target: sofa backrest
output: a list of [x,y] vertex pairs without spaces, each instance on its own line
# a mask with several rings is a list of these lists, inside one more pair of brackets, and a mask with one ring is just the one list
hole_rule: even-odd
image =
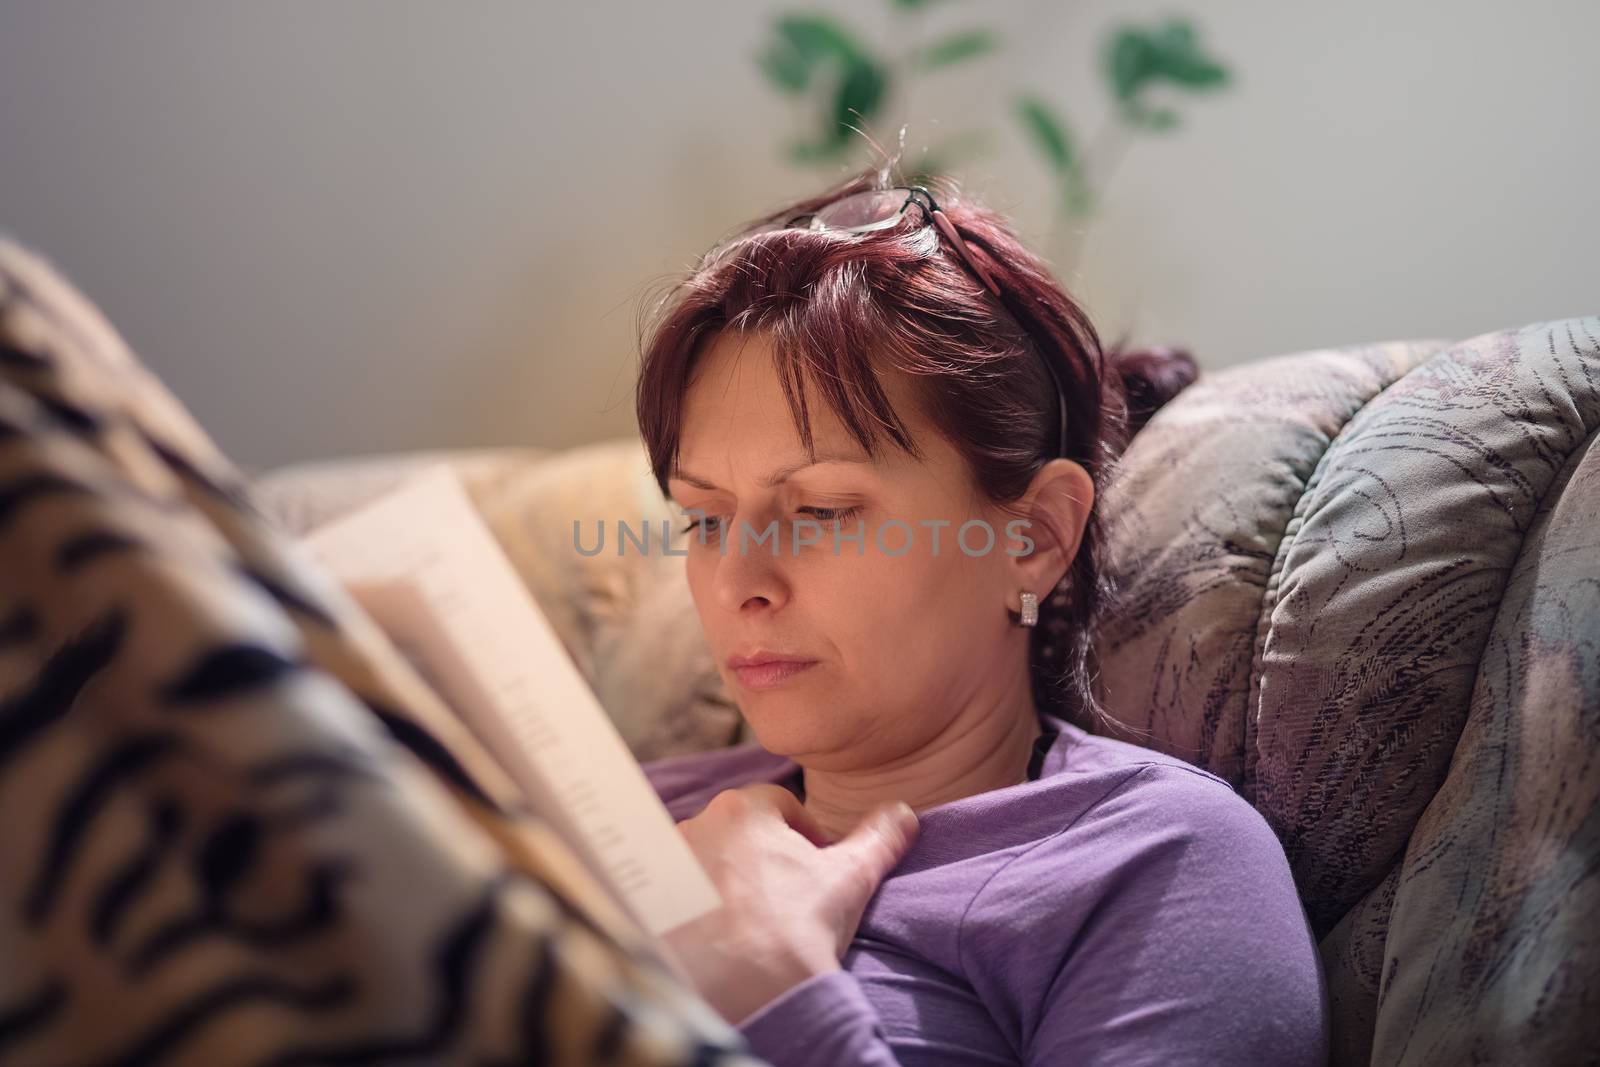
[[[1367,1062],[1360,1044],[1374,1041],[1372,1062],[1390,1062],[1403,1050],[1429,1062],[1466,1062],[1471,1041],[1483,1042],[1485,1001],[1499,999],[1496,1036],[1509,1033],[1597,995],[1595,944],[1574,955],[1564,940],[1579,919],[1600,930],[1593,865],[1600,843],[1600,468],[1600,318],[1542,323],[1461,341],[1386,344],[1298,354],[1207,376],[1167,407],[1134,439],[1106,503],[1120,596],[1100,632],[1107,703],[1132,738],[1223,774],[1264,814],[1283,840],[1342,1006],[1344,1061]],[[1549,1062],[1521,1047],[1508,1060]]]

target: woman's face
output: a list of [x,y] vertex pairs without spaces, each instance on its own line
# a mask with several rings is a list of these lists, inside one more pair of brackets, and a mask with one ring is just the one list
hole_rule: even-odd
[[[813,392],[808,405],[818,461],[810,466],[776,375],[768,337],[722,332],[707,346],[686,394],[679,467],[668,485],[677,504],[708,517],[685,538],[688,580],[704,631],[725,683],[763,747],[817,769],[842,770],[878,766],[923,746],[961,712],[1016,699],[1017,685],[1026,686],[1026,632],[1013,624],[1005,609],[1015,606],[1021,534],[1043,541],[1043,529],[1022,530],[981,500],[962,457],[921,418],[899,378],[884,382],[893,406],[928,457],[920,462],[894,448],[874,463]],[[802,657],[815,663],[775,683],[740,677],[727,659],[759,651]],[[994,533],[991,547],[982,527],[969,528],[964,552],[956,536],[964,522],[981,519]],[[845,535],[863,531],[859,540],[834,540],[834,518]],[[818,527],[794,526],[796,520],[816,519]],[[775,520],[775,535],[757,540]]]

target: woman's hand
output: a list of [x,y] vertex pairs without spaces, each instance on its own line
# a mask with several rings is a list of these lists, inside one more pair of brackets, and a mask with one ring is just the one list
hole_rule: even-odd
[[723,907],[668,932],[663,939],[679,966],[703,998],[734,1026],[783,992],[817,974],[838,969],[869,900],[915,839],[918,823],[912,808],[903,804],[881,806],[867,815],[849,834],[832,845],[797,798],[781,786],[764,784],[723,791],[698,815],[677,825],[723,898]]

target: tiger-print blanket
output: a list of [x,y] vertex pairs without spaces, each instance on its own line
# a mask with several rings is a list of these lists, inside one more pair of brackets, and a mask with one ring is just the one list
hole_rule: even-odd
[[0,1064],[150,1064],[752,1064],[739,1035],[688,989],[540,820],[519,807],[514,788],[361,611],[255,508],[237,471],[90,304],[39,257],[0,241]]

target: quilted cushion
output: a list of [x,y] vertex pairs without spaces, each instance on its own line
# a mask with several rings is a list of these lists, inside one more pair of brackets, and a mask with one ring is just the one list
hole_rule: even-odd
[[[1576,924],[1600,929],[1594,765],[1600,721],[1597,509],[1600,505],[1587,456],[1600,419],[1600,319],[1542,323],[1446,345],[1437,341],[1343,348],[1269,360],[1209,376],[1164,409],[1134,441],[1106,503],[1121,599],[1108,613],[1101,640],[1107,701],[1131,737],[1225,775],[1263,812],[1283,840],[1315,930],[1323,936],[1346,1062],[1439,1062],[1440,1048],[1509,1041],[1565,1049],[1583,1012],[1598,1008],[1594,949],[1570,958],[1559,945]],[[1481,1017],[1492,1000],[1504,1008],[1491,1024]]]
[[[1549,480],[1505,585],[1446,779],[1415,828],[1398,871],[1384,954],[1374,1041],[1375,1062],[1575,1063],[1594,1055],[1594,1021],[1600,1013],[1600,452],[1592,432]],[[1554,465],[1577,425],[1572,413],[1545,424],[1541,436]]]
[[1277,552],[1309,480],[1329,445],[1364,404],[1443,346],[1440,341],[1301,353],[1207,374],[1157,414],[1131,444],[1103,501],[1111,552],[1110,571],[1123,593],[1102,617],[1100,650],[1107,703],[1133,739],[1162,747],[1241,786],[1253,757],[1252,684],[1257,632]]

